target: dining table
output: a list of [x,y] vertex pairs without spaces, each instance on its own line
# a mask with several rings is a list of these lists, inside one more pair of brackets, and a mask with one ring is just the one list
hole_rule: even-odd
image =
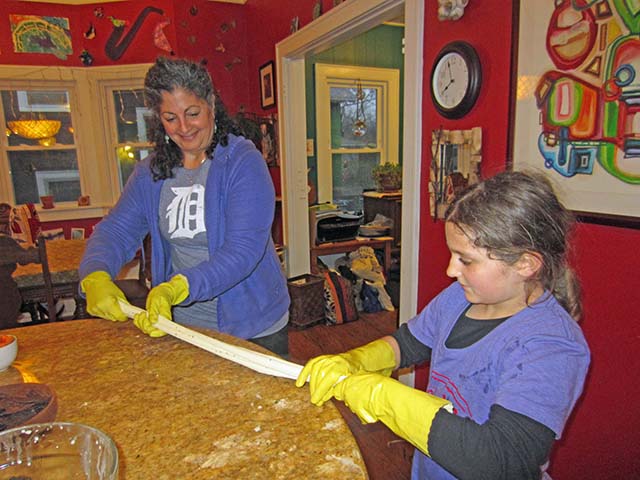
[[[47,384],[57,395],[58,408],[56,421],[83,423],[100,429],[112,438],[117,445],[119,457],[119,479],[151,480],[188,479],[367,479],[368,475],[359,448],[348,426],[331,401],[320,407],[311,404],[308,387],[296,388],[293,380],[267,375],[224,359],[170,335],[153,339],[136,328],[131,321],[115,322],[99,319],[82,319],[36,325],[0,331],[18,338],[18,356],[10,368],[0,374],[0,385],[30,382]],[[264,353],[270,353],[251,342],[217,332],[199,329],[200,333],[228,343]]]

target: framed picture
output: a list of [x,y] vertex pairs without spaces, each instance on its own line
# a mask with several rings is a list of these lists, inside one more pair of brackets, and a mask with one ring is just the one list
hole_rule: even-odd
[[261,95],[261,106],[264,110],[275,106],[275,77],[274,62],[270,61],[259,68],[260,89]]
[[83,228],[71,228],[71,239],[84,239],[85,237],[85,229]]
[[[564,205],[585,221],[640,228],[640,140],[637,127],[640,117],[636,106],[640,101],[640,76],[632,75],[629,69],[640,62],[640,50],[632,47],[637,41],[633,14],[624,2],[579,2],[541,2],[537,0],[521,0],[517,49],[517,94],[511,123],[513,127],[513,168],[517,170],[535,170],[543,172],[553,183]],[[573,37],[570,32],[583,32]]]
[[278,154],[277,119],[275,115],[271,116],[262,118],[258,118],[258,120],[260,131],[260,141],[258,147],[262,154],[265,160],[269,166],[279,166]]

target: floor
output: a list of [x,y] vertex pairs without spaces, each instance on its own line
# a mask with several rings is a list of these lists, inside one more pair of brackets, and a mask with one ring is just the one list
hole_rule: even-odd
[[[309,359],[320,354],[337,353],[362,345],[392,332],[397,329],[397,311],[372,314],[360,313],[360,319],[354,322],[336,326],[318,325],[304,329],[289,327],[289,351],[291,360],[298,363],[304,363]],[[359,446],[371,480],[405,480],[410,478],[410,470],[413,448],[409,443],[398,437],[381,423],[363,425],[357,417],[341,402],[335,401],[336,405],[348,424]]]

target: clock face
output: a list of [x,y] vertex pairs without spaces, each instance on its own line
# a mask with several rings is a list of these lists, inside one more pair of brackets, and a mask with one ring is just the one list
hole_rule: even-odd
[[455,119],[460,118],[470,111],[477,99],[480,89],[482,73],[479,58],[474,48],[466,42],[456,41],[445,46],[437,56],[431,75],[431,93],[434,104],[439,113],[448,118]]
[[469,87],[469,69],[463,57],[457,53],[453,52],[447,54],[442,57],[436,67],[434,74],[434,80],[433,91],[435,99],[442,107],[450,109],[459,105],[465,97]]

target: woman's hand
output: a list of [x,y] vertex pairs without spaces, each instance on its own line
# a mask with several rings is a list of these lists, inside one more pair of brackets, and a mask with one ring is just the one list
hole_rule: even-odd
[[187,279],[182,275],[176,275],[167,282],[163,282],[155,287],[149,292],[146,303],[147,310],[134,316],[134,324],[142,331],[152,337],[159,337],[167,334],[154,326],[160,316],[170,320],[172,319],[171,309],[173,305],[177,305],[187,298],[189,294],[189,288]]
[[122,312],[118,302],[121,301],[128,303],[125,295],[113,282],[110,275],[106,272],[102,271],[95,271],[85,277],[80,283],[82,291],[86,294],[87,310],[91,315],[115,321],[126,321],[128,318],[126,314]]

